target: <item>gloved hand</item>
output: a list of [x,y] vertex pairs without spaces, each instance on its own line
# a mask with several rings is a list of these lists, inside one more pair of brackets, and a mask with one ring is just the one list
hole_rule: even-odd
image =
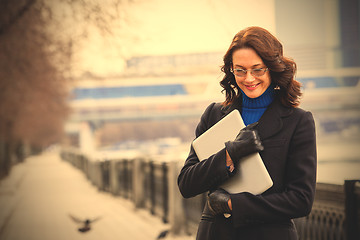
[[225,143],[225,147],[231,158],[234,163],[234,164],[238,163],[240,159],[249,155],[263,150],[264,148],[262,145],[260,138],[256,129],[253,129],[257,126],[258,122],[255,122],[242,129],[241,129],[239,133],[234,141],[229,141]]
[[213,192],[211,192],[208,196],[207,203],[206,203],[208,206],[208,213],[209,213],[214,216],[226,213],[231,213],[231,210],[228,204],[228,202],[230,198],[230,194],[226,191],[223,189],[218,189]]

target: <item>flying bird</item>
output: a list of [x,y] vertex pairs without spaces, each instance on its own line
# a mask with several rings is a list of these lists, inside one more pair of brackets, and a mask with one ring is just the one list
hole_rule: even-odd
[[158,236],[156,239],[162,239],[166,237],[169,231],[170,230],[164,230],[166,231],[162,231]]
[[74,215],[69,214],[69,216],[75,223],[80,224],[81,224],[81,227],[78,228],[78,231],[83,233],[88,231],[91,230],[91,226],[90,224],[94,222],[99,220],[101,218],[99,217],[98,217],[94,219],[85,219],[83,220],[79,218],[72,216]]

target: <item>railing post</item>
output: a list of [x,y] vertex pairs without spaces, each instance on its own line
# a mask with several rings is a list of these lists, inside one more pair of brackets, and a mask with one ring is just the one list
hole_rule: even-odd
[[129,172],[128,165],[128,159],[124,159],[123,162],[123,175],[122,173],[123,177],[122,179],[123,185],[124,193],[123,197],[128,199],[130,196],[129,192],[128,179],[128,170]]
[[165,162],[163,162],[162,165],[162,177],[163,189],[162,193],[163,197],[163,221],[164,223],[168,223],[168,192],[168,173],[169,173],[168,169],[169,165]]
[[115,195],[118,195],[118,183],[117,179],[118,179],[117,165],[118,159],[112,159],[114,160],[110,161],[110,180],[110,192]]
[[144,207],[144,183],[144,173],[143,168],[144,166],[143,159],[139,158],[135,158],[133,161],[133,170],[132,179],[133,185],[132,183],[133,193],[133,200],[136,208],[139,208]]
[[109,191],[110,190],[109,186],[110,188],[110,161],[108,160],[109,159],[104,158],[100,159],[101,163],[101,175],[102,177],[101,190],[105,191]]
[[156,205],[155,198],[156,191],[155,190],[155,176],[154,167],[154,163],[152,160],[149,162],[150,166],[150,172],[149,170],[150,178],[150,200],[151,204],[150,211],[152,215],[155,215],[155,209]]
[[179,172],[180,167],[178,161],[172,161],[168,163],[168,191],[169,195],[168,199],[169,203],[169,215],[170,231],[175,235],[179,235],[186,231],[185,227],[185,211],[183,203],[183,198],[180,193],[178,189],[177,183],[177,179]]
[[346,227],[346,232],[347,240],[356,240],[360,239],[359,230],[357,227],[358,221],[357,216],[358,218],[358,209],[355,192],[355,186],[356,182],[359,182],[360,180],[345,180],[344,186],[345,194],[345,205]]
[[124,159],[122,158],[120,162],[119,160],[118,170],[119,174],[118,178],[119,184],[119,195],[124,198],[125,191],[124,186]]

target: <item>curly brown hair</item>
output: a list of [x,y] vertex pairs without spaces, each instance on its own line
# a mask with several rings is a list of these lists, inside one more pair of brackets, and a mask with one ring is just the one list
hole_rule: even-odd
[[301,89],[301,85],[295,78],[296,68],[296,63],[291,59],[283,56],[283,47],[279,40],[268,31],[266,29],[259,27],[249,27],[242,30],[235,35],[229,48],[223,58],[224,64],[220,70],[226,74],[220,82],[220,84],[225,92],[226,98],[223,104],[226,105],[230,104],[240,97],[241,93],[240,89],[236,83],[234,75],[231,71],[232,67],[232,57],[234,51],[243,48],[252,48],[258,54],[270,71],[270,75],[272,83],[275,87],[277,94],[284,106],[291,107],[297,107],[300,103]]

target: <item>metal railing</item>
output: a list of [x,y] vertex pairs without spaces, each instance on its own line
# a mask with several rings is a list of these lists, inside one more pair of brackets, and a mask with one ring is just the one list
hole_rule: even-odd
[[[128,158],[101,159],[91,158],[77,151],[63,151],[61,155],[63,159],[71,163],[85,173],[89,180],[102,191],[107,191],[113,194],[133,201],[136,207],[148,209],[151,214],[158,216],[166,223],[170,224],[171,231],[175,234],[185,233],[190,234],[195,234],[206,198],[205,194],[199,195],[193,198],[183,199],[178,190],[176,181],[182,162],[178,161],[164,161],[138,157]],[[356,184],[359,180],[353,181],[345,181],[344,185],[338,185],[318,183],[313,208],[310,215],[294,220],[301,240],[360,240],[360,186]]]

